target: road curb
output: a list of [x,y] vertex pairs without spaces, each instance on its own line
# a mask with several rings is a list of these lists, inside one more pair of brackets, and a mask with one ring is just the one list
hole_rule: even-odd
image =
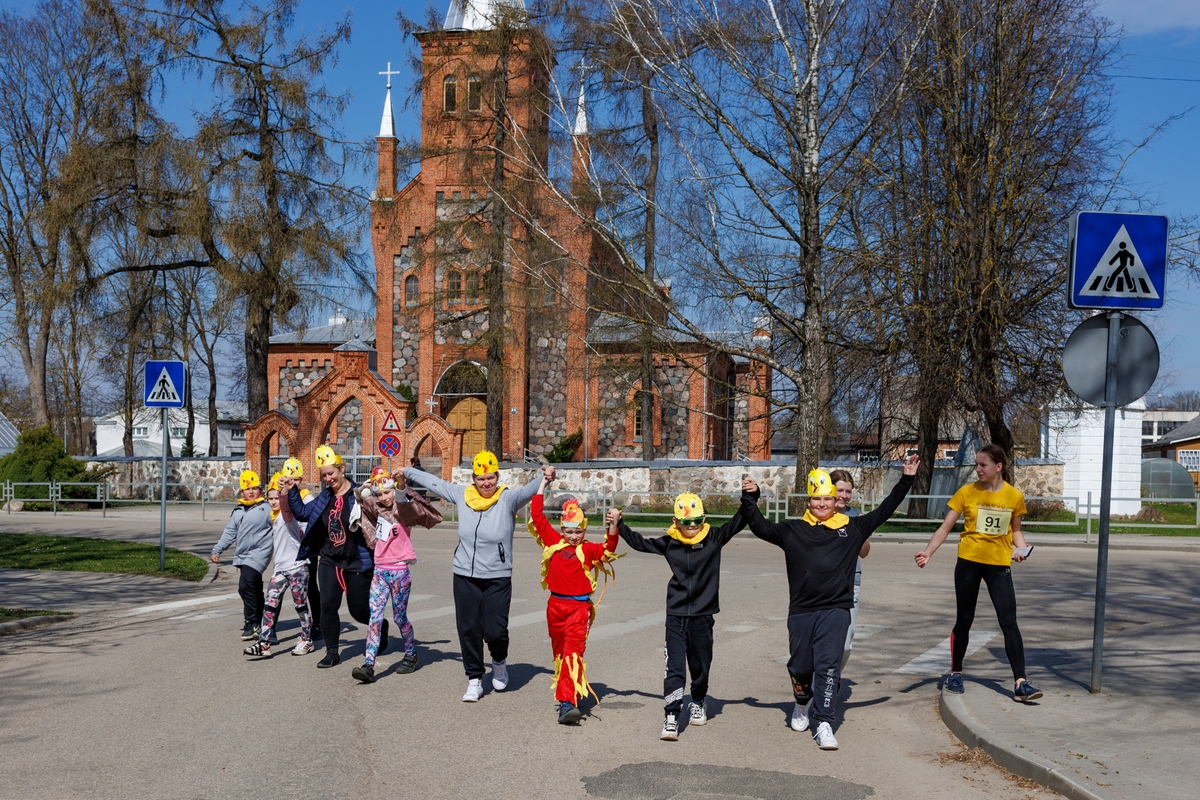
[[952,733],[969,748],[982,747],[996,763],[1013,773],[1034,781],[1073,800],[1120,800],[1117,795],[1092,786],[1087,786],[1077,777],[1061,766],[1037,756],[1000,737],[972,715],[963,697],[942,689],[939,706],[943,722]]
[[207,571],[205,575],[198,583],[200,585],[212,584],[215,580],[219,571],[219,564],[209,560]]
[[[1200,552],[1200,540],[1196,544],[1168,543],[1161,545],[1134,542],[1123,543],[1116,539],[1110,538],[1109,549],[1114,550],[1168,552],[1184,552],[1193,553]],[[912,537],[904,535],[899,536],[875,533],[871,539],[878,543],[924,545],[928,543],[928,536]],[[1073,542],[1058,542],[1042,540],[1030,540],[1026,538],[1028,542],[1039,548],[1078,548],[1096,551],[1097,543]],[[947,539],[947,544],[954,544],[957,539]]]
[[32,617],[0,623],[0,636],[66,621],[74,618],[74,615],[48,615]]

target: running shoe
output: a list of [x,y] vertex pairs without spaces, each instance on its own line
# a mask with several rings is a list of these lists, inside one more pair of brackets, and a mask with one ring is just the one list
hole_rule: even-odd
[[411,653],[405,655],[398,664],[395,671],[400,674],[409,674],[417,670],[418,660],[416,653]]
[[582,715],[581,711],[573,704],[564,701],[560,703],[559,710],[558,723],[565,725],[575,725],[580,722]]
[[509,682],[506,660],[504,661],[492,661],[492,669],[493,687],[495,691],[500,692],[505,690]]
[[820,722],[812,736],[822,750],[838,750],[838,743],[828,722]]
[[677,741],[679,732],[676,715],[668,713],[665,717],[660,739],[666,741]]
[[296,645],[292,651],[292,656],[301,656],[309,654],[313,652],[315,648],[313,641],[309,640],[301,639]]
[[790,720],[790,726],[794,731],[801,732],[809,729],[810,723],[810,714],[814,698],[810,697],[804,705],[796,701]]
[[702,726],[706,724],[708,720],[706,712],[706,704],[704,700],[698,703],[693,701],[689,703],[689,724],[694,725]]
[[1014,694],[1014,701],[1019,702],[1028,702],[1039,699],[1043,697],[1043,692],[1037,689],[1026,680],[1015,687]]
[[246,624],[243,629],[241,635],[241,640],[246,641],[257,639],[259,634],[259,628],[251,624]]
[[327,652],[326,656],[319,661],[317,665],[318,668],[326,669],[334,667],[340,664],[341,660],[339,655],[331,652]]
[[372,683],[376,681],[373,665],[364,664],[363,666],[354,668],[351,673],[353,678],[365,684]]
[[463,702],[477,702],[481,697],[483,692],[481,679],[469,679],[467,690],[462,697]]
[[385,619],[382,621],[380,637],[377,653],[382,654],[387,648],[389,640],[388,633],[389,628],[388,621]]
[[956,694],[963,694],[965,690],[963,679],[961,673],[953,673],[944,681],[944,687],[946,691]]
[[272,655],[269,642],[258,641],[244,649],[243,653],[248,656],[263,658],[270,658]]

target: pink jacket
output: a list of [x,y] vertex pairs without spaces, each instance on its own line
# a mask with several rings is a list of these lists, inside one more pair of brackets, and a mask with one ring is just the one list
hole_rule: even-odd
[[[395,569],[417,562],[414,548],[410,536],[410,529],[400,522],[395,503],[390,510],[379,505],[377,496],[371,495],[362,499],[361,504],[364,528],[369,525],[375,536],[374,555],[376,568]],[[396,504],[400,503],[401,495],[397,492]]]

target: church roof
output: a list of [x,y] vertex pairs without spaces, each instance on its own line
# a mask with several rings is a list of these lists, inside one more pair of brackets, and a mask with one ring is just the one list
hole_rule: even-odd
[[[590,344],[618,344],[636,341],[642,336],[642,325],[637,321],[609,314],[602,313],[590,324],[586,340]],[[754,343],[753,334],[745,331],[704,331],[708,340],[719,345],[747,348],[752,347]],[[659,326],[654,332],[658,339],[665,342],[689,343],[699,341],[687,332]],[[748,359],[741,356],[733,356],[735,363],[748,363]]]
[[502,5],[521,10],[525,10],[524,0],[451,0],[444,26],[446,30],[492,30],[495,26],[495,22],[500,15]]
[[356,336],[368,344],[374,344],[376,334],[374,321],[369,319],[357,320],[347,320],[343,318],[328,325],[303,328],[292,332],[270,336],[270,345],[285,344],[319,344],[337,346],[354,340]]

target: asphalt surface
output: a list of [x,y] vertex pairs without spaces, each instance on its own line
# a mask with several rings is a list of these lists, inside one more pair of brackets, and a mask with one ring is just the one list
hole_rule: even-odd
[[[866,562],[859,633],[844,681],[838,752],[821,752],[809,736],[786,727],[792,701],[786,671],[786,581],[779,549],[740,535],[725,550],[707,726],[685,728],[676,743],[661,742],[662,622],[667,566],[657,557],[636,553],[620,560],[589,640],[588,675],[603,700],[576,729],[556,725],[537,545],[519,532],[511,616],[510,688],[497,694],[487,677],[481,703],[461,703],[465,684],[454,626],[449,567],[455,541],[452,529],[417,532],[411,617],[416,629],[420,669],[412,675],[395,674],[396,648],[378,658],[376,685],[360,686],[349,673],[361,660],[364,629],[343,613],[342,666],[317,671],[318,654],[292,658],[287,649],[299,632],[293,611],[283,610],[280,656],[252,662],[240,655],[241,608],[228,569],[210,585],[139,605],[117,595],[66,623],[0,638],[0,797],[325,797],[784,798],[1044,798],[1057,796],[967,754],[938,717],[938,688],[953,612],[953,551],[945,547],[925,571],[912,565],[913,544],[879,542]],[[968,698],[999,729],[1032,747],[1029,730],[1045,732],[1045,752],[1053,754],[1054,738],[1071,743],[1078,686],[1079,643],[1090,638],[1092,550],[1046,547],[1014,570],[1031,679],[1048,692],[1036,707],[1011,703],[1002,643],[984,592],[976,622],[978,650],[967,658]],[[1194,581],[1200,553],[1113,552],[1111,579],[1110,630],[1114,648],[1110,702],[1127,703],[1105,722],[1100,719],[1077,751],[1108,764],[1095,747],[1145,736],[1150,760],[1138,768],[1176,776],[1152,797],[1170,797],[1194,772],[1195,678],[1168,685],[1175,694],[1166,704],[1151,700],[1164,683],[1147,686],[1142,700],[1126,699],[1124,688],[1142,661],[1121,668],[1120,637],[1159,626],[1166,643],[1195,632],[1170,628],[1194,618],[1195,607],[1138,595],[1200,596]],[[100,524],[87,514],[0,521],[0,529],[157,539],[157,518],[130,516]],[[174,520],[169,545],[205,553],[220,532],[221,520],[200,521]],[[1167,705],[1173,727],[1159,731],[1135,714]],[[1121,716],[1130,712],[1136,725],[1122,729]]]

